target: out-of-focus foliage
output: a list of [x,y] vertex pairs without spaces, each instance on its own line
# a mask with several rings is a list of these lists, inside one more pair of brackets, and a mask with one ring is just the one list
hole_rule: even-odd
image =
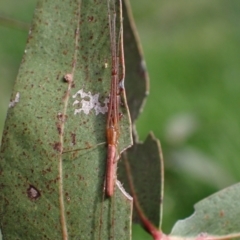
[[138,129],[141,139],[145,137],[150,128],[161,141],[166,168],[165,181],[165,192],[163,222],[163,230],[169,231],[173,223],[178,219],[188,217],[193,211],[193,204],[212,193],[240,180],[240,147],[240,114],[239,110],[240,95],[239,66],[240,62],[239,51],[240,32],[238,24],[240,19],[240,1],[196,1],[177,1],[171,0],[169,1],[155,1],[151,4],[144,1],[132,1],[132,8],[136,18],[138,28],[142,42],[150,78],[150,94],[143,112],[138,122]]
[[[13,84],[17,75],[18,70],[23,54],[25,47],[28,34],[28,30],[22,30],[18,29],[13,25],[5,25],[5,22],[0,19],[0,75],[1,79],[0,86],[0,136],[2,136],[3,125],[5,120],[8,105]],[[0,17],[8,17],[17,20],[21,22],[26,22],[30,24],[33,14],[36,2],[36,0],[24,0],[20,2],[12,1],[13,0],[7,1],[4,0],[0,2]]]
[[[240,35],[239,23],[240,19],[240,2],[236,0],[229,1],[219,0],[186,1],[182,0],[157,1],[131,0],[133,12],[141,39],[150,76],[150,94],[143,112],[137,125],[141,140],[145,138],[150,129],[161,140],[166,169],[164,210],[163,221],[163,230],[168,233],[172,225],[178,219],[188,217],[193,211],[193,204],[212,193],[240,180],[240,147],[240,113],[238,105],[240,101],[240,67],[239,47]],[[24,49],[27,31],[23,32],[0,25],[0,71],[1,75],[0,100],[0,133],[2,129],[12,86]],[[23,0],[18,3],[13,0],[3,0],[0,4],[0,13],[6,14],[17,19],[30,22],[34,7],[35,0]]]

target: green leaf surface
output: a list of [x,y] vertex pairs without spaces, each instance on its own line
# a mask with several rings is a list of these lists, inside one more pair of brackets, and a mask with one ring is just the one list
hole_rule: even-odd
[[[119,178],[123,184],[127,191],[131,193],[134,199],[135,205],[140,206],[142,213],[156,226],[161,226],[163,190],[163,162],[160,145],[159,141],[151,134],[149,135],[144,143],[137,143],[137,133],[134,126],[133,132],[134,145],[123,154],[122,160],[119,164],[118,173]],[[124,12],[128,15],[124,16],[124,38],[126,62],[126,84],[127,100],[133,125],[133,127],[138,116],[141,111],[146,97],[148,93],[149,85],[149,80],[141,48],[132,16],[129,1],[127,0],[123,5]],[[142,221],[137,212],[135,210],[133,219],[137,222]],[[131,189],[131,184],[134,189]]]
[[123,20],[124,34],[124,46],[125,60],[126,72],[125,85],[127,96],[127,100],[132,122],[133,124],[137,118],[143,106],[143,104],[148,93],[149,81],[144,59],[143,60],[143,55],[142,51],[138,37],[134,21],[131,13],[131,9],[130,5],[129,0],[125,0],[123,6],[123,14],[124,22]]
[[240,182],[216,193],[201,201],[194,206],[195,211],[194,211],[193,215],[186,219],[178,221],[172,229],[171,236],[192,237],[196,237],[198,236],[207,237],[212,235],[217,236],[226,236],[231,239],[236,238],[240,239],[240,223],[239,219],[240,211]]
[[[121,164],[127,165],[126,170],[119,173],[119,177],[122,181],[123,178],[124,183],[124,188],[132,194],[135,202],[136,200],[140,206],[142,211],[147,218],[156,226],[160,228],[161,226],[162,209],[163,193],[163,180],[164,182],[163,173],[163,160],[160,143],[154,136],[151,132],[148,136],[144,143],[135,143],[134,146],[127,150],[125,155]],[[137,212],[134,213],[134,218],[137,222],[141,221]],[[124,181],[127,177],[129,182]]]
[[[109,16],[113,17],[115,7],[117,13],[116,24],[117,43],[122,20],[119,1],[112,0],[104,1],[85,0],[81,1],[60,0],[50,1],[38,1],[31,30],[29,35],[24,57],[14,87],[3,136],[0,159],[0,200],[1,228],[4,239],[65,239],[130,239],[132,202],[130,198],[117,187],[114,196],[110,199],[105,199],[104,186],[106,163],[106,145],[95,146],[106,141],[105,133],[106,125],[106,102],[109,98],[111,75],[111,57],[109,25]],[[131,144],[131,134],[130,119],[124,97],[121,109],[123,116],[120,123],[119,153]]]

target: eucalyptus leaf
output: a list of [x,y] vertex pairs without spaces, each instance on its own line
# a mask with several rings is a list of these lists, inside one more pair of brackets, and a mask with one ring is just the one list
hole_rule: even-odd
[[204,199],[198,203],[194,207],[195,211],[191,216],[186,219],[178,221],[174,226],[170,235],[173,236],[180,236],[186,238],[198,237],[201,236],[207,238],[213,235],[215,238],[210,239],[218,239],[219,237],[231,239],[240,239],[240,224],[239,220],[240,210],[240,183],[234,185],[224,189]]
[[[149,135],[144,143],[139,143],[135,126],[135,122],[142,108],[149,90],[149,79],[142,51],[132,16],[129,1],[126,0],[122,7],[127,9],[123,12],[128,13],[124,19],[124,38],[126,62],[126,84],[127,100],[133,125],[133,134],[134,144],[131,148],[127,150],[119,164],[118,173],[119,178],[123,184],[127,191],[131,193],[140,206],[142,211],[151,222],[156,226],[161,227],[163,188],[163,159],[160,144],[153,134],[149,134]],[[137,222],[141,221],[140,217],[135,210],[133,219]],[[130,186],[132,183],[135,195],[134,194]],[[129,171],[126,167],[126,161],[129,166]],[[131,184],[129,179],[133,179]]]
[[125,55],[126,75],[125,84],[127,96],[127,100],[131,116],[133,125],[138,116],[142,108],[149,90],[149,79],[144,59],[142,50],[131,11],[129,0],[125,0],[123,6],[123,14],[124,22],[123,20],[124,32],[124,49]]
[[[158,141],[151,132],[148,136],[144,143],[135,143],[134,146],[127,150],[124,156],[121,164],[125,165],[125,171],[121,171],[119,174],[119,178],[124,181],[124,187],[128,191],[133,195],[134,199],[141,208],[141,210],[151,223],[161,229],[162,213],[163,191],[164,174],[163,159],[161,148],[159,141]],[[134,215],[135,222],[143,221],[139,216],[138,210]],[[127,182],[124,180],[128,178]]]
[[[106,116],[107,102],[109,97],[111,76],[111,47],[109,28],[109,16],[117,14],[115,29],[118,43],[118,34],[122,25],[121,8],[119,0],[101,1],[87,0],[78,1],[64,0],[45,1],[40,0],[37,5],[25,52],[14,88],[3,134],[0,159],[0,221],[3,239],[65,239],[130,239],[132,202],[131,198],[125,194],[121,188],[117,187],[114,196],[110,199],[105,199],[104,185],[106,162],[106,147],[105,143]],[[130,118],[126,102],[123,96],[121,111],[123,115],[120,124],[119,152],[131,145],[131,129]]]

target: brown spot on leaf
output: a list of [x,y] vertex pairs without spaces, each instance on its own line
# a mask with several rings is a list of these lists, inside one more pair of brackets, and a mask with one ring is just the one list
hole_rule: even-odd
[[85,147],[86,149],[91,148],[92,148],[92,146],[89,142],[85,142]]
[[33,200],[37,200],[41,195],[40,191],[35,187],[33,185],[29,185],[29,188],[27,190],[27,194],[29,199]]
[[75,82],[73,81],[71,85],[71,88],[75,88]]
[[224,217],[224,211],[222,209],[219,213],[220,218],[221,217]]
[[62,146],[60,142],[55,142],[53,145],[54,150],[58,150],[56,151],[61,152],[61,146]]
[[58,113],[57,117],[59,121],[64,122],[66,121],[67,117],[68,116],[61,113]]
[[75,145],[76,145],[76,134],[75,133],[71,133],[72,144]]
[[91,22],[95,19],[94,18],[93,16],[89,16],[88,19],[89,22]]
[[62,127],[60,123],[56,123],[57,129],[59,134],[62,134]]
[[123,114],[121,113],[119,113],[119,119],[120,121],[123,117]]
[[78,176],[79,180],[84,180],[84,176],[83,178],[79,173]]
[[56,79],[59,80],[60,76],[61,76],[61,72],[60,71],[57,75]]

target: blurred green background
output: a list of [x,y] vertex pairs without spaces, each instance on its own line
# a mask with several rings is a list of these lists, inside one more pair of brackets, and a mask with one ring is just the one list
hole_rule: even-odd
[[[131,0],[132,8],[141,40],[150,77],[150,93],[143,112],[139,118],[137,125],[140,138],[143,141],[150,130],[161,140],[165,162],[165,192],[163,222],[163,229],[167,234],[175,222],[192,214],[194,203],[215,192],[240,180],[240,113],[239,109],[240,97],[240,30],[239,26],[240,18],[240,0],[227,1],[223,0],[170,0],[166,1],[160,0],[147,1],[143,0]],[[1,135],[12,88],[24,50],[27,36],[27,31],[18,30],[0,21],[0,137]],[[0,0],[0,15],[28,23],[31,22],[36,0]],[[152,239],[138,233],[135,226],[135,239],[140,240]]]

